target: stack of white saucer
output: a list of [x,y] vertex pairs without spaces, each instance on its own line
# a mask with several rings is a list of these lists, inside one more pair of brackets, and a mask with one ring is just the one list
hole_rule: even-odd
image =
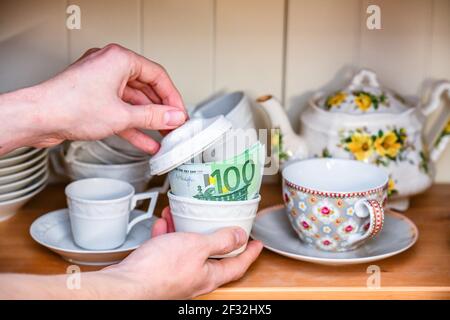
[[[109,178],[122,180],[132,184],[137,192],[143,192],[147,187],[148,183],[153,177],[150,173],[149,163],[150,155],[142,152],[134,147],[126,141],[116,136],[113,136],[106,139],[97,141],[79,141],[71,142],[65,149],[61,151],[61,156],[63,167],[56,171],[63,171],[70,179],[75,180],[90,178]],[[158,140],[157,136],[153,137]],[[157,133],[152,133],[153,136]]]
[[15,150],[7,154],[0,157],[0,221],[5,220],[13,215],[29,200],[38,193],[43,190],[46,185],[48,179],[47,150],[24,147]]

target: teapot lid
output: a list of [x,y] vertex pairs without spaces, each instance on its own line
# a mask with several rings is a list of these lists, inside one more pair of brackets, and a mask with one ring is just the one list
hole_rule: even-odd
[[392,91],[384,88],[380,86],[375,73],[369,70],[363,69],[354,76],[349,86],[343,89],[321,98],[317,101],[318,107],[330,112],[337,112],[355,114],[384,113],[402,113],[410,108],[407,104],[405,99]]
[[161,142],[161,148],[150,160],[150,173],[153,175],[160,175],[170,171],[200,154],[210,146],[215,143],[228,131],[232,128],[232,123],[222,115],[212,118],[201,118],[191,119],[178,128],[170,132]]

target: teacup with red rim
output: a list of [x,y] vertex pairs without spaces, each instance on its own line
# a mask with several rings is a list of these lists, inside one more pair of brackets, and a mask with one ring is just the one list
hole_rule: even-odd
[[388,175],[383,169],[359,161],[338,159],[328,159],[312,159],[295,162],[286,166],[282,172],[283,182],[283,197],[291,224],[301,240],[321,250],[336,252],[352,250],[360,246],[381,231],[384,220],[384,209],[387,197]]

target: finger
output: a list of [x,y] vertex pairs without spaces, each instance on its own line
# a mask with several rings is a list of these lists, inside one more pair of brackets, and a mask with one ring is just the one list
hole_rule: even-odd
[[165,219],[157,219],[153,225],[151,233],[151,237],[153,238],[167,233],[167,223]]
[[163,104],[175,107],[185,112],[185,107],[180,94],[167,73],[160,65],[137,54],[133,54],[133,58],[135,65],[131,77],[149,85],[161,99]]
[[174,129],[178,127],[183,124],[186,120],[186,114],[178,109],[174,107],[170,107],[163,105],[152,104],[148,105],[137,105],[135,106],[127,105],[129,111],[131,116],[131,121],[130,126],[145,129],[157,130],[170,129]]
[[241,228],[237,227],[227,228],[221,229],[211,234],[205,236],[209,247],[209,252],[207,252],[208,256],[221,255],[229,253],[239,248],[244,245],[247,241],[248,237],[247,233]]
[[262,250],[263,246],[260,241],[250,241],[247,246],[246,250],[239,255],[235,257],[231,258],[227,258],[220,260],[215,260],[211,259],[207,262],[209,270],[208,278],[213,279],[215,288],[232,281],[238,280],[243,276],[250,266],[257,258]]
[[137,80],[131,80],[133,81],[129,81],[127,85],[132,88],[140,90],[143,93],[151,100],[151,103],[159,104],[163,104],[161,99],[151,87],[147,84],[141,82]]
[[162,212],[162,218],[164,218],[166,220],[167,224],[167,231],[168,233],[175,232],[175,229],[172,215],[169,207],[166,207]]
[[124,89],[122,96],[122,100],[131,104],[136,105],[142,105],[151,104],[152,102],[143,92],[137,89],[127,86]]
[[132,129],[127,129],[118,133],[118,135],[132,144],[132,145],[146,153],[154,155],[160,149],[160,144],[152,138],[141,131],[137,129],[131,128]]

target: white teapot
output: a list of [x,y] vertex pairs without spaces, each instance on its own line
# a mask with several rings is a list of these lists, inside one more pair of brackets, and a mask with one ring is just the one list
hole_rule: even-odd
[[[349,86],[342,90],[328,95],[318,91],[311,99],[308,108],[301,114],[300,135],[294,132],[283,107],[271,96],[263,96],[257,100],[271,119],[272,127],[280,129],[279,145],[275,145],[273,150],[277,151],[281,160],[293,160],[314,157],[328,157],[354,159],[375,164],[386,169],[390,175],[389,190],[391,207],[405,211],[409,206],[408,197],[423,191],[431,185],[434,175],[433,161],[436,161],[450,139],[450,81],[441,81],[436,83],[427,104],[418,103],[418,99],[408,101],[392,91],[380,86],[375,73],[368,70],[363,70],[354,76]],[[439,107],[442,102],[447,104],[428,135],[423,134],[426,118]]]

